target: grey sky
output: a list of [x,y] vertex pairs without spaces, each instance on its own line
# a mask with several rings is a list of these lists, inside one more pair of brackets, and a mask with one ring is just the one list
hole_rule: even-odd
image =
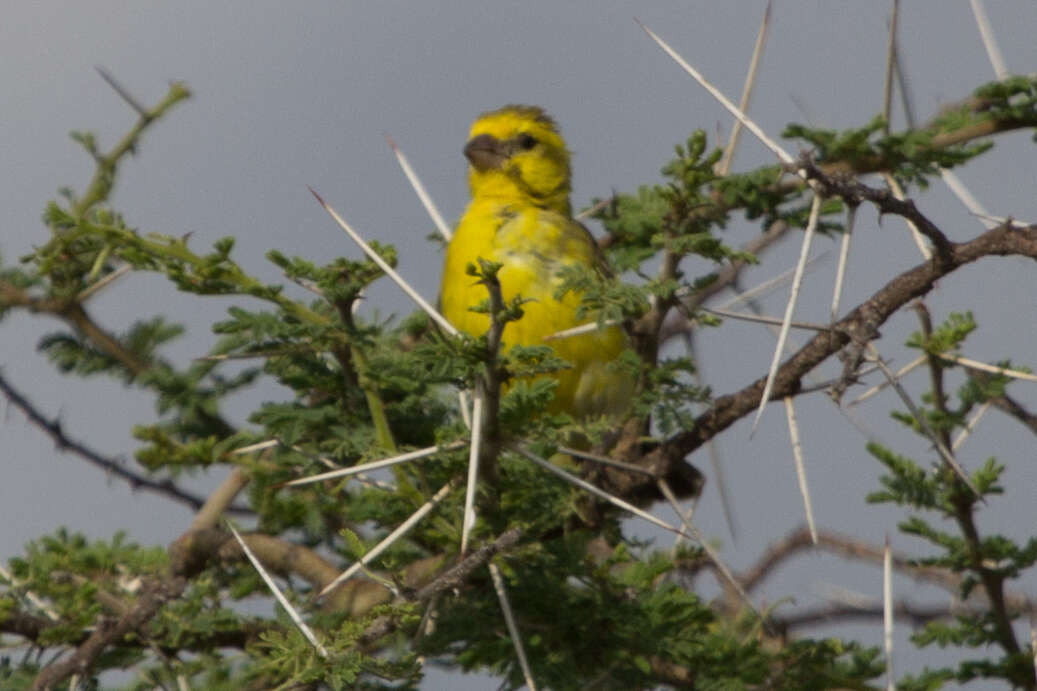
[[[457,218],[466,200],[462,146],[470,120],[481,111],[511,102],[539,103],[556,117],[574,153],[575,205],[656,180],[674,145],[698,127],[727,137],[731,118],[646,37],[632,19],[636,15],[735,99],[739,94],[763,7],[763,2],[379,3],[341,2],[41,2],[8,2],[0,29],[0,209],[0,250],[8,263],[47,237],[39,219],[45,202],[63,184],[82,190],[92,163],[64,134],[73,129],[93,130],[106,148],[133,122],[133,114],[92,69],[103,65],[143,103],[155,103],[172,79],[185,80],[195,95],[152,129],[119,180],[114,202],[134,227],[172,235],[190,234],[198,250],[225,234],[238,237],[236,256],[244,266],[272,281],[279,275],[262,255],[270,247],[316,260],[358,252],[317,206],[305,187],[311,184],[365,236],[397,245],[401,268],[428,298],[435,298],[440,259],[438,247],[423,240],[433,229],[381,136],[396,138],[448,219]],[[751,114],[774,136],[791,121],[837,128],[863,124],[881,109],[888,3],[778,1]],[[132,493],[75,458],[61,455],[13,410],[0,426],[6,482],[0,484],[0,558],[17,554],[25,541],[64,525],[99,538],[121,528],[140,541],[166,543],[185,528],[188,512],[152,495]],[[726,534],[709,463],[701,453],[691,458],[712,480],[695,515],[702,531],[722,542],[724,557],[743,568],[769,543],[803,521],[782,408],[772,405],[752,441],[744,423],[727,433],[721,448],[740,529],[737,545]],[[109,454],[132,454],[129,426],[153,416],[147,397],[109,382],[61,378],[33,350],[40,335],[56,325],[18,315],[0,325],[0,368],[45,411],[61,416],[68,432]],[[864,492],[877,487],[878,464],[863,451],[864,440],[821,395],[797,402],[819,524],[880,543],[887,532],[900,550],[920,547],[895,531],[896,513],[860,503]],[[923,119],[994,76],[966,2],[903,2],[900,41],[916,114]],[[1020,260],[976,265],[955,274],[928,301],[937,320],[953,309],[975,309],[981,328],[967,343],[967,355],[989,361],[1011,356],[1030,367],[1037,327],[1032,268]],[[162,312],[189,325],[189,337],[169,351],[179,362],[202,353],[213,338],[206,328],[230,303],[181,297],[156,277],[132,277],[99,297],[91,307],[106,324],[122,329],[139,316]],[[962,177],[992,213],[1037,220],[1037,158],[1028,132],[998,138],[998,151],[967,167]],[[844,304],[851,307],[919,256],[901,223],[865,212],[859,221]],[[730,323],[700,336],[703,375],[719,394],[740,387],[766,370],[774,342],[759,326]],[[968,467],[995,453],[1011,467],[1006,506],[1023,507],[1037,479],[1032,449],[1010,423],[992,413],[965,449]],[[809,557],[780,573],[765,589],[769,604],[792,593],[800,604],[818,601],[827,582],[878,595],[878,571],[845,568],[829,557]],[[988,2],[992,22],[1012,72],[1033,72],[1037,63],[1037,7],[1031,1]],[[919,204],[957,240],[975,233],[979,225],[943,187],[935,184]],[[825,320],[835,262],[830,258],[810,274],[798,318]],[[863,421],[900,451],[924,453],[924,446],[885,419],[891,398],[885,397],[860,410]],[[912,356],[901,345],[917,321],[905,314],[886,325],[880,348],[902,365]],[[1000,501],[980,516],[987,529],[1002,528],[1016,536],[1032,533],[1033,516],[1005,514]],[[774,251],[744,282],[750,286],[791,266],[799,249],[796,241]],[[408,300],[388,283],[372,293],[367,305],[382,314],[410,312]],[[744,136],[735,170],[772,161],[761,145]],[[284,394],[268,387],[230,412],[240,422],[252,403]],[[897,669],[907,671],[941,658],[908,656],[902,646]],[[735,223],[728,234],[736,245],[758,233],[757,226]],[[781,314],[787,288],[764,300],[770,314]],[[1019,398],[1037,405],[1037,388],[1016,385]],[[921,376],[910,383],[917,394],[926,384]],[[835,245],[820,238],[815,253]]]

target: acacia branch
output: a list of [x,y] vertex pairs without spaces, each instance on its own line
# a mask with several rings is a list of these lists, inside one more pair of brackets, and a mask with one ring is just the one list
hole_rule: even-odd
[[[1014,399],[1006,394],[987,399],[992,405],[1030,429],[1037,436],[1037,414],[1032,413]],[[991,377],[989,373],[969,368],[965,366],[970,378],[983,385],[987,383]]]
[[[783,563],[800,553],[818,548],[848,559],[862,561],[881,566],[884,556],[884,548],[852,537],[828,531],[819,531],[816,545],[807,527],[799,527],[777,542],[771,545],[755,564],[739,576],[739,580],[748,592],[757,587]],[[907,575],[917,581],[935,585],[952,592],[957,590],[962,582],[960,577],[942,568],[917,566],[912,563],[912,558],[900,553],[894,553],[892,559],[894,569]]]
[[68,659],[54,663],[42,669],[33,682],[31,689],[35,691],[41,691],[52,688],[61,681],[74,674],[87,674],[97,658],[108,647],[145,624],[168,602],[180,596],[187,586],[188,580],[178,577],[151,580],[145,587],[136,605],[116,621],[104,620],[99,623],[95,631],[76,650]]
[[[961,267],[984,257],[1017,255],[1037,259],[1037,226],[1019,228],[1004,224],[981,234],[970,241],[959,243],[949,242],[945,258],[941,260],[937,256],[896,276],[827,331],[816,335],[781,365],[774,380],[771,401],[801,393],[801,378],[849,343],[866,343],[877,336],[879,327],[904,305],[932,290],[937,281]],[[757,408],[767,379],[761,377],[739,391],[715,399],[710,409],[696,418],[694,427],[675,435],[644,456],[640,464],[658,477],[666,477],[684,465],[684,458],[705,443]],[[650,479],[638,479],[639,484],[655,483]]]
[[[833,603],[817,607],[809,608],[781,617],[772,617],[776,629],[786,633],[791,630],[823,624],[844,623],[854,620],[877,621],[881,622],[884,615],[884,605],[880,602],[874,605],[856,606],[851,604]],[[948,618],[965,613],[960,608],[944,605],[920,605],[905,600],[895,601],[893,608],[894,617],[898,620],[910,622],[915,627],[922,626],[932,621]]]
[[[524,532],[520,527],[514,527],[503,533],[492,542],[484,545],[473,551],[455,566],[447,570],[417,592],[414,597],[416,601],[424,603],[436,596],[449,590],[458,588],[464,584],[473,573],[479,569],[498,553],[508,550],[518,542]],[[396,618],[389,616],[381,616],[374,620],[357,639],[357,646],[368,647],[396,629],[397,623]]]
[[[59,451],[72,452],[110,475],[126,481],[133,490],[139,489],[155,493],[191,507],[195,511],[199,510],[205,503],[203,499],[180,488],[170,480],[154,480],[125,468],[121,461],[108,457],[68,437],[63,430],[60,421],[47,419],[26,396],[16,389],[7,379],[0,369],[0,391],[12,404],[23,412],[31,423],[43,431],[53,440]],[[239,507],[228,507],[226,511],[239,515],[254,515],[254,511]]]

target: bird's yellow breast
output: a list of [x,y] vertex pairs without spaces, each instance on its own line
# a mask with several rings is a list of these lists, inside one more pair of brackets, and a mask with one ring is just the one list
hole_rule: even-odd
[[[469,205],[448,248],[441,287],[441,304],[444,316],[460,329],[475,336],[485,333],[490,325],[488,315],[469,311],[489,297],[486,288],[466,273],[466,267],[481,258],[501,264],[498,274],[505,303],[519,295],[527,300],[522,318],[505,326],[502,345],[544,345],[546,337],[590,320],[576,318],[581,297],[570,291],[560,299],[553,297],[561,282],[557,275],[564,265],[596,266],[596,249],[587,230],[567,216],[551,210],[494,197],[474,199]],[[572,368],[550,375],[558,380],[552,411],[569,413],[577,417],[622,411],[628,403],[632,390],[631,378],[608,367],[625,347],[625,336],[619,328],[611,327],[578,336],[546,341]]]

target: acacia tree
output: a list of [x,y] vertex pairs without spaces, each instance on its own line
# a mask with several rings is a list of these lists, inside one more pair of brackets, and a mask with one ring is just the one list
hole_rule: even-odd
[[[168,548],[135,546],[119,536],[94,543],[66,530],[34,540],[7,568],[0,597],[0,632],[26,655],[5,655],[0,671],[4,688],[47,688],[74,679],[91,688],[107,670],[133,669],[131,688],[388,688],[417,686],[426,660],[498,675],[506,687],[520,687],[526,675],[549,688],[870,688],[882,684],[882,653],[850,640],[816,637],[811,628],[824,618],[858,616],[860,612],[760,606],[753,592],[776,567],[813,543],[861,562],[880,562],[883,549],[851,537],[803,529],[775,544],[742,573],[726,568],[689,521],[669,527],[689,538],[674,552],[631,537],[630,512],[697,496],[703,478],[687,457],[769,401],[830,394],[837,405],[866,369],[888,369],[874,343],[883,324],[971,262],[1014,256],[1037,259],[1037,228],[1008,220],[957,243],[892,186],[911,192],[991,149],[998,133],[1037,126],[1037,79],[1011,78],[982,87],[919,127],[891,133],[882,118],[843,133],[791,126],[785,134],[809,149],[801,158],[743,173],[727,174],[702,132],[693,133],[663,170],[665,181],[605,200],[594,212],[606,231],[600,242],[621,282],[578,271],[565,276],[567,288],[581,290],[590,316],[624,324],[633,348],[615,365],[636,372],[640,389],[627,425],[542,413],[553,392],[550,378],[528,378],[567,366],[546,347],[499,350],[502,325],[522,317],[521,302],[503,304],[491,264],[471,268],[486,287],[492,329],[480,339],[450,335],[420,312],[396,325],[363,321],[352,309],[362,292],[386,273],[374,260],[317,262],[269,251],[288,283],[264,284],[233,259],[233,237],[201,252],[170,228],[162,235],[142,231],[107,202],[122,163],[148,129],[189,94],[179,83],[109,151],[103,153],[89,134],[75,137],[98,163],[87,186],[46,205],[47,243],[0,271],[0,317],[24,310],[63,323],[39,344],[58,369],[74,376],[107,375],[155,396],[155,422],[135,428],[135,470],[76,440],[74,420],[64,427],[0,375],[5,398],[64,450],[165,501],[183,502],[196,510],[194,519]],[[1006,361],[985,369],[954,354],[976,324],[971,314],[931,316],[922,307],[920,328],[911,341],[931,373],[931,391],[893,413],[934,447],[925,459],[873,444],[867,449],[884,468],[881,484],[860,499],[910,507],[903,529],[932,543],[936,556],[893,555],[894,569],[952,592],[959,605],[934,608],[898,602],[896,614],[917,624],[916,643],[958,646],[960,663],[898,680],[899,688],[930,689],[952,679],[997,678],[1021,688],[1035,688],[1032,648],[1018,626],[1033,606],[1011,586],[1037,560],[1037,540],[1020,543],[976,528],[976,507],[995,502],[1011,470],[994,459],[964,472],[953,455],[952,437],[980,406],[993,406],[1020,422],[1020,434],[1037,432],[1037,418],[1008,392],[1025,370]],[[695,362],[665,346],[692,330],[724,326],[708,303],[783,236],[800,231],[844,234],[846,213],[864,205],[912,223],[928,256],[814,332],[813,338],[747,387],[717,394],[694,383]],[[212,352],[181,369],[161,353],[183,330],[156,314],[117,334],[92,317],[86,301],[100,290],[116,290],[125,271],[160,272],[182,293],[239,300],[212,329],[221,338]],[[259,617],[242,602],[272,596],[242,545],[274,578],[308,624],[307,634],[285,617]],[[227,397],[253,387],[275,387],[290,393],[288,402],[260,404],[239,428],[221,414]],[[297,486],[286,483],[334,468],[351,468],[421,449],[386,472],[367,468]],[[182,472],[201,469],[225,479],[208,497],[195,497],[176,483]],[[481,444],[471,452],[471,424],[456,404],[456,390],[479,392]],[[743,247],[728,246],[722,229],[739,215],[760,223],[762,232]],[[470,536],[464,526],[466,478],[473,456],[481,465]],[[805,377],[833,357],[841,361],[841,376],[816,387]],[[722,594],[707,600],[696,583],[698,575],[712,575]],[[391,267],[396,250],[373,243],[373,252]],[[713,263],[701,276],[687,272],[692,257]],[[383,550],[374,547],[404,526],[410,529]],[[239,541],[230,528],[247,524]],[[952,374],[963,383],[950,394]]]

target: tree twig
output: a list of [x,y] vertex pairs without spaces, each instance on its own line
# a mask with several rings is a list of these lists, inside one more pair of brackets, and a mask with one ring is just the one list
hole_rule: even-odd
[[[59,451],[74,453],[93,465],[114,476],[126,481],[132,489],[153,492],[188,506],[197,511],[204,505],[205,500],[180,488],[170,480],[155,480],[129,470],[119,460],[108,457],[68,437],[65,433],[59,420],[49,420],[40,412],[29,399],[12,385],[0,369],[0,392],[15,406],[24,413],[31,423],[43,431],[53,440]],[[246,516],[255,515],[251,509],[231,506],[226,509],[230,513]]]

